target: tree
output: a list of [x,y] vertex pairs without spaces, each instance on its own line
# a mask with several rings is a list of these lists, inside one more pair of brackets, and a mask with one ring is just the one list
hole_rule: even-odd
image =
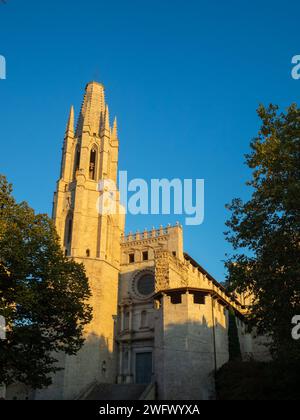
[[237,325],[237,319],[235,314],[233,310],[231,310],[233,309],[229,310],[229,315],[228,336],[228,343],[229,361],[237,361],[242,359],[240,344]]
[[253,171],[251,180],[247,184],[252,188],[250,201],[244,202],[240,199],[235,199],[227,207],[233,213],[227,223],[229,230],[225,233],[228,241],[232,244],[235,254],[227,258],[228,280],[231,288],[241,292],[253,293],[254,298],[249,317],[250,324],[256,327],[259,333],[270,335],[272,353],[275,359],[283,360],[287,358],[300,360],[300,341],[293,340],[291,336],[291,321],[294,316],[300,314],[300,111],[295,104],[290,106],[286,113],[280,113],[277,106],[271,105],[267,108],[261,106],[258,111],[262,124],[258,136],[251,143],[251,153],[246,156],[246,163]]
[[55,353],[61,351],[71,355],[76,354],[83,344],[83,328],[91,319],[91,309],[86,302],[90,295],[88,282],[83,265],[68,259],[63,254],[54,224],[47,215],[36,214],[25,202],[18,204],[12,196],[12,188],[4,176],[0,176],[0,315],[4,317],[7,325],[6,340],[0,340],[0,383],[8,384],[19,381],[34,388],[40,388],[51,384],[51,373],[57,372]]

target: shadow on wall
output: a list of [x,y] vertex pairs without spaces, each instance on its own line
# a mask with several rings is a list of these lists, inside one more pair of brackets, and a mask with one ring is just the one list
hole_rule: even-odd
[[59,353],[54,356],[58,359],[57,366],[62,369],[52,376],[52,384],[50,387],[37,390],[33,390],[24,384],[20,383],[15,383],[7,387],[6,392],[6,400],[68,400],[79,399],[81,395],[87,392],[91,386],[97,382],[104,383],[116,381],[116,351],[110,352],[109,346],[105,337],[90,333],[80,351],[74,356],[68,356],[63,353]]
[[212,325],[211,318],[208,323],[206,316],[202,315],[197,319],[182,323],[171,323],[164,329],[156,329],[155,344],[155,363],[156,379],[158,387],[158,396],[160,400],[208,400],[215,399],[215,373],[217,369],[227,362],[229,358],[228,345],[228,331],[227,324],[222,325],[215,320],[215,325]]

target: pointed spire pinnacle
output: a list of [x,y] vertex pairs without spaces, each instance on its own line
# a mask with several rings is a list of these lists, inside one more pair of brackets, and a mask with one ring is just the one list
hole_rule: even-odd
[[105,129],[109,131],[110,129],[110,123],[109,119],[110,121],[109,110],[108,105],[106,105],[105,116]]
[[72,104],[70,111],[69,117],[66,129],[66,134],[69,135],[73,135],[74,133],[74,120],[75,122],[74,113],[74,108]]
[[118,130],[117,121],[117,117],[115,117],[113,125],[112,136],[113,139],[116,140],[118,139]]
[[110,128],[110,118],[108,105],[106,104],[105,110],[104,121],[104,133],[109,136],[110,136],[111,129]]
[[98,134],[100,130],[101,115],[105,110],[105,102],[104,87],[101,83],[95,82],[90,82],[86,87],[85,94],[81,110],[78,121],[77,131],[77,135],[81,134],[85,130],[89,131],[89,132]]

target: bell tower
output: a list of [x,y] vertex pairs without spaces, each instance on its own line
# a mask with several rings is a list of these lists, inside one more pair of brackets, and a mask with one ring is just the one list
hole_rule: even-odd
[[[92,82],[87,85],[83,102],[77,125],[75,130],[74,108],[71,109],[64,140],[61,170],[61,175],[54,198],[54,210],[53,215],[66,255],[76,258],[94,258],[108,261],[114,266],[118,267],[120,259],[119,247],[114,246],[124,229],[124,223],[120,220],[119,216],[100,214],[97,208],[97,204],[99,197],[99,181],[109,181],[116,185],[117,181],[118,157],[119,144],[116,118],[111,129],[110,125],[109,110],[105,102],[104,87],[101,83]],[[119,196],[118,191],[114,191],[117,214],[119,207]]]
[[[120,239],[124,229],[124,215],[120,213],[119,193],[116,186],[117,178],[119,143],[116,118],[111,128],[108,106],[105,101],[104,86],[98,82],[91,82],[86,87],[83,101],[76,127],[73,106],[71,108],[64,139],[62,154],[61,173],[54,196],[53,217],[65,254],[76,261],[84,264],[92,293],[90,304],[93,309],[93,320],[87,327],[85,333],[85,343],[81,351],[74,357],[64,356],[63,376],[58,383],[56,377],[53,385],[57,391],[57,398],[68,399],[75,398],[87,387],[94,382],[113,383],[116,377],[116,362],[114,352],[114,332],[117,307],[118,282],[120,266]],[[114,198],[116,211],[112,213],[99,212],[98,201],[105,192],[98,186],[108,180]]]

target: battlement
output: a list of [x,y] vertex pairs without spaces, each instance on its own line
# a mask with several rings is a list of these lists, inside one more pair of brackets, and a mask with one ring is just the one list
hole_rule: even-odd
[[129,232],[129,234],[127,235],[121,235],[121,244],[127,243],[144,240],[149,239],[153,239],[165,237],[169,235],[175,232],[173,231],[180,229],[182,232],[182,225],[180,225],[178,221],[177,224],[172,226],[170,223],[167,227],[160,226],[159,230],[154,227],[150,230],[145,229],[143,232],[137,231],[135,233]]

